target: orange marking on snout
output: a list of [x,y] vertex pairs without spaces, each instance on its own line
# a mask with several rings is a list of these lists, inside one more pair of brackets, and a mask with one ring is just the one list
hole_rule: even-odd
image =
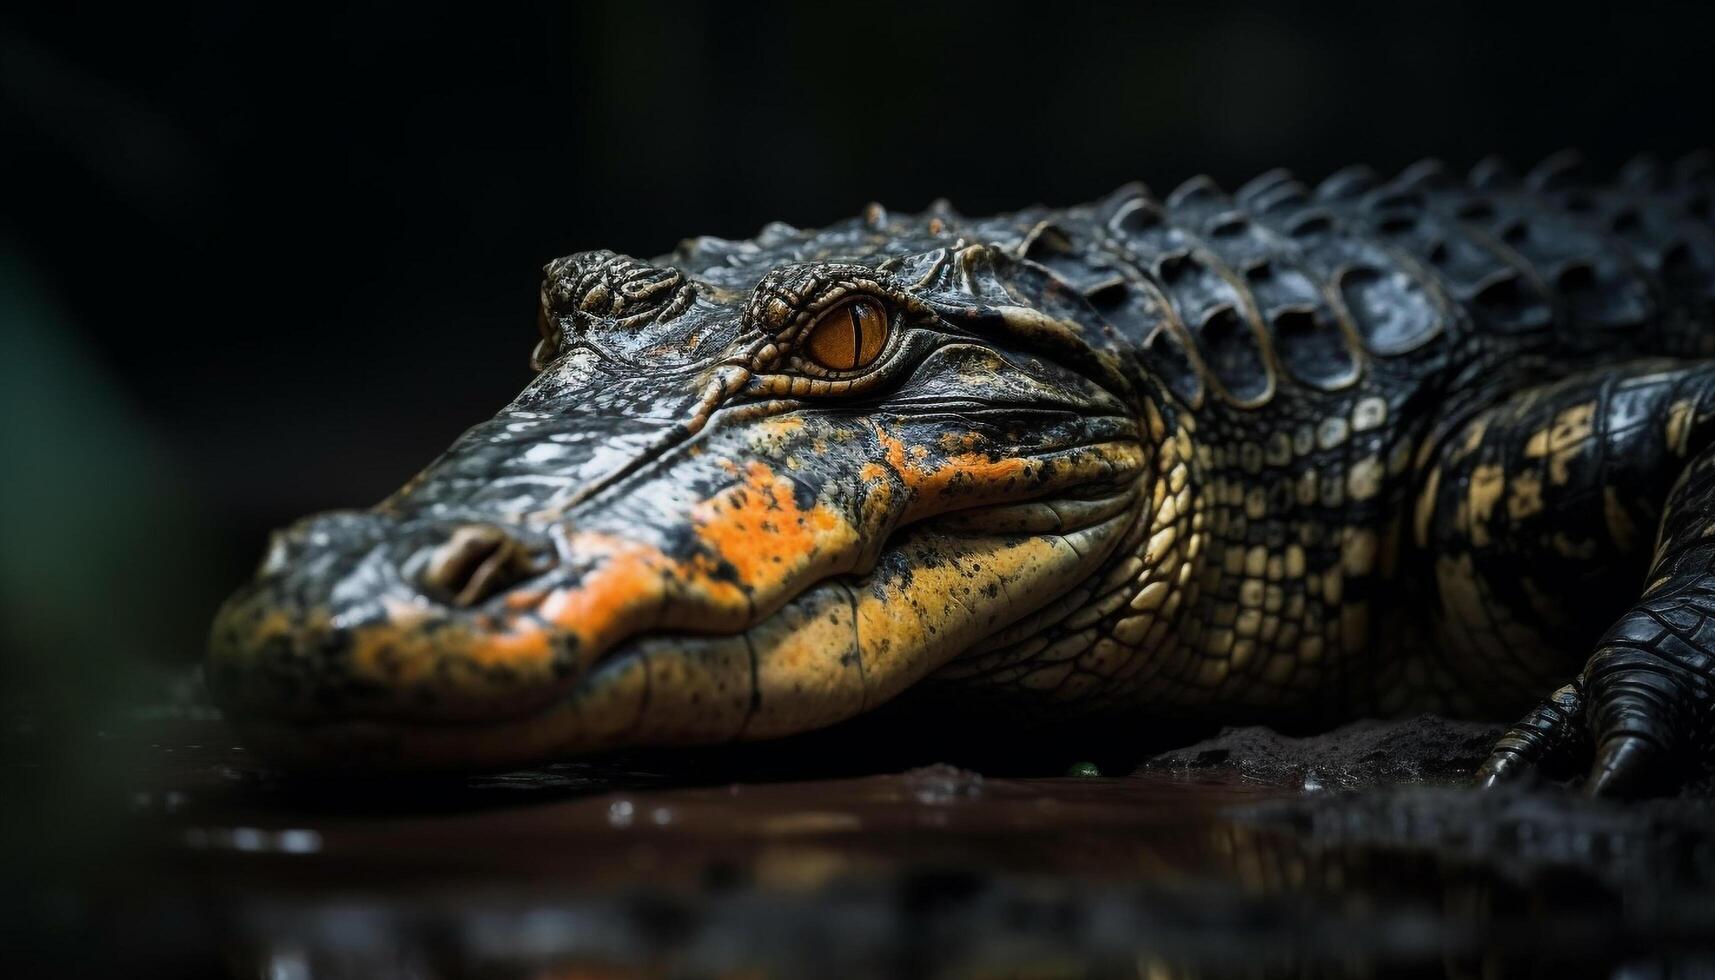
[[763,592],[776,588],[794,573],[857,537],[844,518],[821,502],[806,510],[798,506],[792,482],[761,462],[752,460],[746,467],[744,483],[727,488],[693,509],[692,516],[698,538],[735,571],[740,580],[754,591]]
[[506,601],[505,611],[490,621],[473,620],[468,627],[428,631],[413,629],[408,616],[362,631],[353,654],[363,672],[404,685],[430,682],[448,656],[481,667],[505,666],[518,670],[520,684],[552,673],[556,635],[569,636],[586,664],[640,631],[659,628],[732,629],[743,627],[755,604],[781,598],[797,579],[840,569],[857,553],[858,532],[841,512],[823,502],[801,507],[792,481],[761,461],[753,461],[733,466],[740,479],[692,508],[689,517],[698,547],[686,556],[667,555],[653,545],[602,532],[572,532],[567,550],[589,564],[577,583],[547,592],[522,592]]
[[[1111,443],[1045,453],[1042,457],[1004,456],[974,448],[982,444],[980,437],[959,441],[972,451],[954,453],[937,463],[923,466],[922,459],[929,454],[925,446],[909,446],[887,428],[875,428],[886,459],[909,493],[904,520],[911,521],[957,509],[1017,500],[1099,480],[1106,481],[1137,471],[1146,461],[1142,447],[1129,443]],[[867,466],[863,475],[871,475]]]
[[435,670],[438,650],[425,634],[410,627],[403,627],[390,623],[378,623],[358,630],[352,637],[351,662],[357,675],[380,679],[396,687],[411,687],[429,678]]
[[1034,463],[1022,458],[993,459],[979,452],[966,452],[947,457],[946,461],[933,467],[924,467],[918,464],[928,454],[924,446],[907,447],[898,437],[882,428],[877,431],[889,463],[912,493],[911,518],[942,509],[927,505],[945,496],[955,482],[970,483],[973,504],[990,501],[1009,489],[1007,482],[1028,475]]
[[546,591],[538,589],[514,591],[505,597],[504,604],[507,609],[513,611],[519,611],[534,608],[545,599]]
[[664,578],[675,567],[656,548],[604,534],[589,532],[574,535],[573,546],[578,552],[605,556],[575,587],[555,591],[541,604],[541,616],[577,637],[582,650],[595,651],[607,648],[629,629],[629,620],[637,615],[641,607],[654,606],[664,591]]
[[482,634],[470,649],[472,660],[485,665],[536,663],[545,662],[551,658],[552,650],[546,631],[538,627],[528,626],[512,632]]

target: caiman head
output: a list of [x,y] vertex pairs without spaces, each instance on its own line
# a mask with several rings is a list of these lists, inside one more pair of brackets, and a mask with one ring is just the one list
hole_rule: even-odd
[[592,251],[547,266],[535,379],[496,417],[473,428],[394,495],[370,510],[316,514],[276,534],[254,579],[225,604],[214,625],[206,676],[217,699],[257,750],[289,767],[491,768],[613,747],[709,743],[784,735],[827,725],[877,706],[1086,582],[1110,560],[1148,502],[1154,452],[1135,377],[1083,300],[1042,267],[991,246],[960,244],[908,254],[746,265],[734,257],[698,271]]

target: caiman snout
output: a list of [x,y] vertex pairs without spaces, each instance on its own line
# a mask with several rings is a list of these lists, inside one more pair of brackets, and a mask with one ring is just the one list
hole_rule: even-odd
[[546,346],[537,378],[497,416],[468,430],[443,455],[373,510],[321,514],[283,531],[259,572],[216,616],[208,662],[210,688],[260,754],[299,766],[484,767],[626,745],[698,744],[773,737],[831,724],[880,704],[1089,579],[1131,528],[1148,456],[1125,400],[1129,382],[1104,360],[1091,359],[1065,309],[1025,310],[1007,282],[1030,291],[1041,272],[976,245],[955,254],[941,248],[896,271],[840,263],[791,262],[744,286],[745,273],[723,264],[709,282],[601,252],[553,266],[543,293]]
[[[554,687],[574,651],[558,649],[550,632],[532,618],[542,595],[534,584],[561,565],[548,535],[488,522],[352,511],[316,515],[277,534],[255,580],[230,599],[217,616],[212,633],[208,680],[219,701],[244,713],[283,717],[304,717],[348,711],[447,717],[502,711],[539,699]],[[448,699],[435,691],[469,691],[467,699]]]

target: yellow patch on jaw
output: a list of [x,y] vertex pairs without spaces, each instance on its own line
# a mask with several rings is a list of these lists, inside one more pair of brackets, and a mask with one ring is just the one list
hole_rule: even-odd
[[751,706],[751,654],[743,636],[697,637],[694,648],[678,638],[645,638],[626,656],[642,661],[647,678],[648,699],[640,705],[628,738],[646,738],[663,744],[724,741],[742,734]]
[[1065,536],[1035,536],[1016,538],[947,538],[928,531],[908,534],[899,546],[912,570],[880,578],[857,590],[857,633],[864,673],[870,683],[871,705],[890,698],[962,650],[1033,612],[1074,584],[1094,573],[1106,559],[1129,518],[1122,516]]
[[762,738],[802,731],[856,715],[865,709],[869,696],[851,601],[845,587],[824,587],[799,602],[792,603],[753,630],[748,642],[755,655],[756,709],[742,732],[746,738]]
[[553,679],[554,652],[547,629],[528,621],[497,625],[491,629],[452,623],[436,630],[420,630],[414,617],[399,622],[383,620],[353,630],[348,651],[351,677],[398,690],[434,690],[445,696],[436,699],[441,711],[454,718],[463,715],[479,716],[500,706],[529,707],[549,696],[544,683]]

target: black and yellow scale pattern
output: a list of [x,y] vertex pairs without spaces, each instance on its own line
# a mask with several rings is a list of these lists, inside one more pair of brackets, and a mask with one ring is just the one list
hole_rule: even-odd
[[1097,713],[1310,722],[1405,709],[1523,717],[1484,770],[1492,780],[1531,765],[1589,766],[1595,791],[1630,792],[1674,781],[1710,761],[1715,597],[1715,226],[1711,158],[1635,162],[1599,181],[1563,153],[1520,175],[1491,161],[1460,177],[1429,161],[1388,179],[1355,167],[1311,187],[1273,171],[1229,194],[1202,177],[1159,199],[1135,184],[1092,204],[972,219],[939,202],[922,214],[866,213],[820,230],[772,224],[750,241],[697,238],[653,262],[590,251],[552,262],[543,287],[539,376],[513,404],[373,511],[316,517],[282,534],[260,574],[216,622],[210,681],[280,757],[327,761],[366,745],[392,764],[487,764],[615,745],[765,737],[830,724],[916,687],[1068,717]]
[[[1386,181],[1363,167],[1340,172],[1311,189],[1283,172],[1268,173],[1230,195],[1198,178],[1159,201],[1134,186],[1093,207],[1043,215],[1021,251],[1063,275],[1128,338],[1179,409],[1190,491],[1174,480],[1121,562],[1071,617],[1018,629],[1018,642],[956,665],[951,675],[1048,688],[1067,699],[1254,708],[1262,718],[1424,709],[1483,715],[1520,710],[1574,674],[1580,678],[1511,733],[1492,770],[1564,751],[1591,734],[1574,715],[1594,691],[1607,711],[1596,730],[1634,753],[1704,753],[1715,658],[1710,557],[1691,540],[1715,533],[1712,481],[1697,479],[1715,433],[1715,242],[1708,157],[1690,157],[1673,170],[1639,159],[1608,183],[1589,180],[1575,154],[1560,154],[1521,176],[1492,160],[1459,179],[1431,160]],[[1590,673],[1578,669],[1606,632]],[[1171,654],[1131,657],[1137,644]]]

